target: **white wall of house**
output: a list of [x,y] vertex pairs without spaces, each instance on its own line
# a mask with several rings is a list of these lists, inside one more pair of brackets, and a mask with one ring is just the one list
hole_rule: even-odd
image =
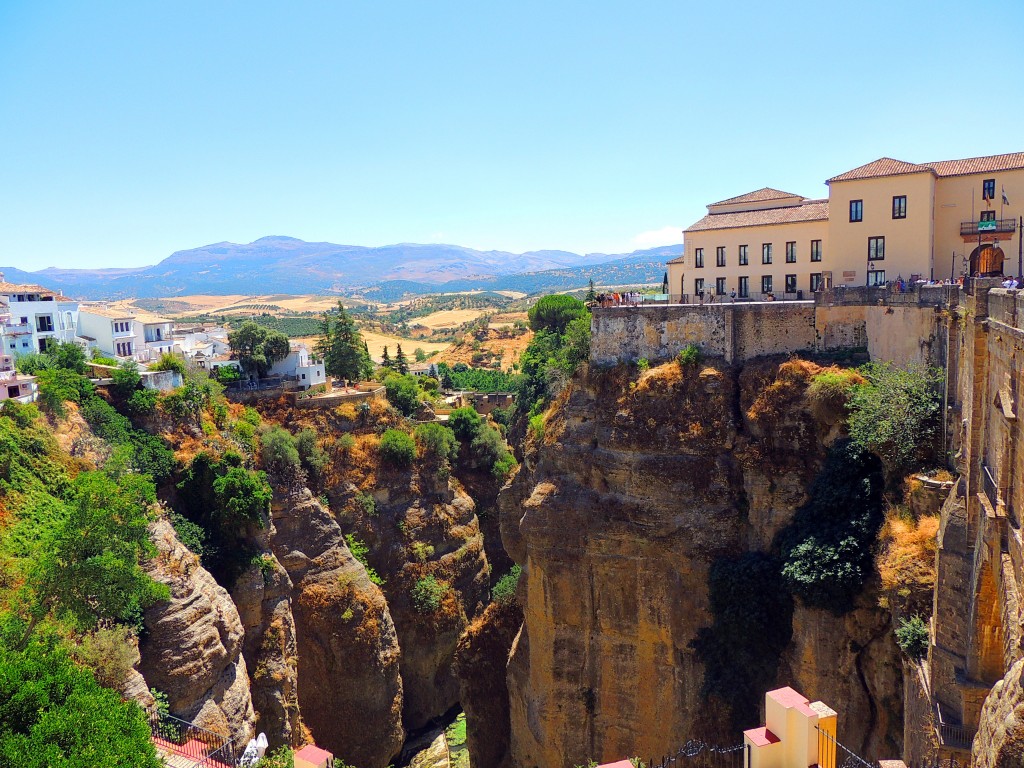
[[49,339],[59,342],[74,341],[79,308],[77,302],[66,300],[60,296],[35,292],[23,293],[12,292],[0,295],[0,340],[4,353],[23,354],[40,351]]
[[133,357],[138,350],[141,334],[137,328],[135,319],[130,315],[116,317],[91,311],[84,307],[79,310],[78,323],[78,336],[95,339],[95,345],[103,354],[119,357]]

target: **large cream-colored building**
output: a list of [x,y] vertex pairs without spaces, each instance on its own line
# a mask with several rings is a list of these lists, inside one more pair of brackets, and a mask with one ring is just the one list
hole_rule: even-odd
[[1024,211],[1024,152],[1004,155],[916,164],[885,157],[828,179],[829,199],[809,199],[769,187],[709,205],[707,215],[685,230],[685,254],[668,263],[670,292],[691,297],[736,294],[738,298],[796,298],[825,286],[883,284],[901,278],[906,280],[955,278],[962,274],[1016,274],[1019,239],[1017,220]]

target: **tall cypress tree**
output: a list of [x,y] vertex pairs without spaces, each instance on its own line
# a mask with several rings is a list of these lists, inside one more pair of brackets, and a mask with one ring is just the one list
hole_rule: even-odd
[[404,353],[400,344],[398,344],[397,347],[395,362],[395,368],[397,372],[403,375],[407,374],[409,370],[408,361]]
[[352,380],[358,380],[368,375],[373,370],[366,345],[353,319],[348,314],[343,305],[339,302],[336,314],[326,313],[321,323],[322,339],[316,344],[316,351],[324,360],[327,373],[337,378]]

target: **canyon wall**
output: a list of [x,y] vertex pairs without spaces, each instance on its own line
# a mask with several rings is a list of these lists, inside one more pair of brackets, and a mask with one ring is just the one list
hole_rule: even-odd
[[[693,647],[700,629],[712,623],[708,584],[709,572],[716,559],[769,550],[775,534],[791,521],[837,432],[838,416],[814,411],[803,396],[814,365],[758,361],[739,369],[718,363],[694,366],[664,365],[639,374],[624,366],[583,371],[575,377],[550,410],[542,438],[529,445],[522,470],[500,498],[503,540],[510,555],[523,566],[523,626],[513,646],[508,671],[513,765],[546,768],[667,754],[692,737],[730,744],[740,739],[727,714],[701,696],[705,669]],[[778,679],[828,703],[839,693],[846,696],[842,726],[846,740],[884,756],[900,753],[902,674],[887,612],[877,607],[870,586],[853,611],[843,616],[796,606],[792,641],[778,661]]]

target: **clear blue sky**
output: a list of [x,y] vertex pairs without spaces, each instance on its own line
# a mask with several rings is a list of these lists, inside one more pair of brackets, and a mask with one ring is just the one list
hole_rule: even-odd
[[224,240],[246,242],[270,234],[354,244],[441,242],[518,251],[542,248],[618,252],[682,239],[673,233],[702,216],[706,203],[768,185],[814,197],[825,195],[824,178],[881,156],[924,161],[1024,150],[1024,46],[1017,43],[1024,21],[1021,0],[985,3],[913,2],[802,3],[576,2],[384,2],[341,0],[318,2],[61,2],[0,0],[0,265],[101,267],[152,264],[176,250]]

